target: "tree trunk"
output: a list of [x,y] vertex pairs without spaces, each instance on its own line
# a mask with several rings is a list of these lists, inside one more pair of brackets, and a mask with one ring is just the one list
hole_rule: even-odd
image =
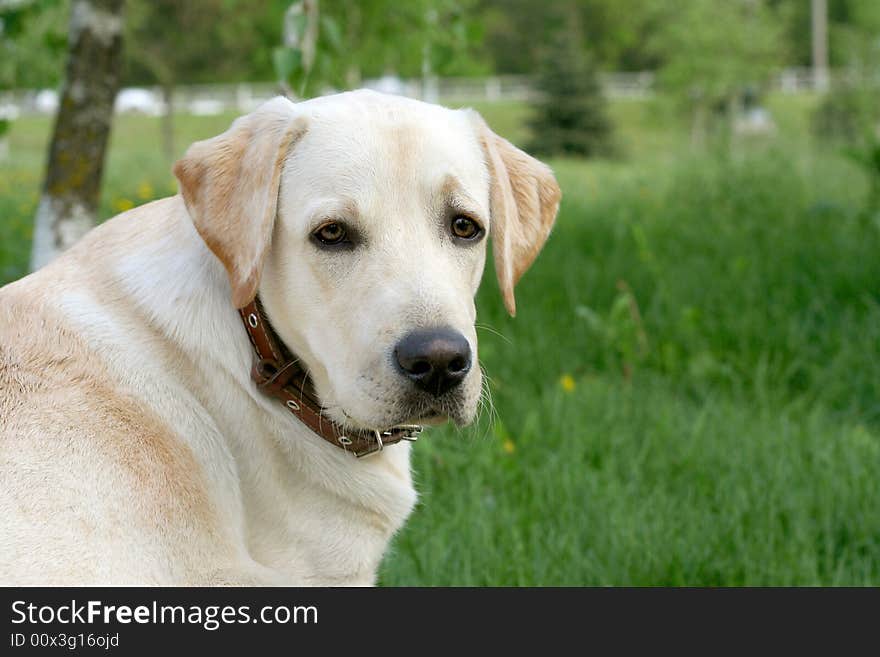
[[4,160],[8,157],[9,151],[8,133],[11,125],[11,119],[7,119],[0,117],[0,160]]
[[705,103],[701,100],[697,100],[692,108],[690,138],[691,136],[691,146],[695,148],[701,148],[705,145],[708,119],[708,110]]
[[826,0],[812,0],[811,5],[812,47],[813,82],[814,90],[824,93],[828,91],[829,85],[828,38],[828,12]]
[[166,81],[161,84],[164,106],[161,118],[161,127],[163,150],[166,161],[170,163],[174,163],[175,157],[174,122],[174,84]]
[[67,67],[48,157],[46,176],[36,216],[31,261],[31,270],[41,267],[75,242],[94,225],[99,201],[101,177],[113,114],[113,107],[122,72],[122,14],[123,0],[74,0],[71,8]]

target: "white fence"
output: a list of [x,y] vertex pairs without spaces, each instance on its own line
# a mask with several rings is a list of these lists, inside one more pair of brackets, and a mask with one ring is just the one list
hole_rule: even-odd
[[[364,87],[434,102],[455,103],[471,103],[505,101],[528,101],[535,97],[534,77],[526,76],[494,76],[483,78],[435,78],[406,80],[391,76],[363,82]],[[176,110],[197,115],[206,115],[233,112],[245,113],[280,92],[274,83],[244,83],[240,84],[193,85],[177,87],[173,101]],[[0,118],[15,118],[21,115],[50,114],[57,110],[58,94],[53,90],[13,90],[0,93]],[[600,80],[607,97],[640,99],[652,96],[655,86],[655,74],[650,72],[600,74]],[[129,88],[121,90],[117,98],[116,106],[117,112],[136,112],[151,115],[163,114],[165,105],[158,89]],[[801,93],[816,90],[816,82],[812,70],[792,68],[781,71],[773,81],[773,88],[784,93]],[[832,73],[832,80],[840,76]]]

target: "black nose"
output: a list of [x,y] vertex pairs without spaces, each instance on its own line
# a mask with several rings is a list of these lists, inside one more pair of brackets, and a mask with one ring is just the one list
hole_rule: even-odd
[[471,356],[469,343],[462,334],[449,328],[434,328],[417,330],[409,333],[397,344],[394,355],[401,372],[419,388],[432,394],[438,396],[460,384],[471,367]]

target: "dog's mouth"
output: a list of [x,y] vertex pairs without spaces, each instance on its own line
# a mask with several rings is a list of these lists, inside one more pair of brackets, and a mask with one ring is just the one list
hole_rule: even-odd
[[432,410],[428,413],[413,421],[413,423],[427,425],[437,425],[445,423],[449,418],[447,415],[439,411]]
[[469,415],[468,406],[463,397],[457,393],[438,398],[426,399],[424,397],[412,399],[405,412],[400,415],[402,424],[439,425],[451,421],[460,426],[468,425],[472,419]]
[[350,424],[360,429],[371,431],[375,430],[380,432],[390,430],[400,426],[415,425],[439,425],[449,421],[449,416],[439,411],[431,411],[422,414],[402,416],[399,420],[390,422],[377,424],[363,422],[358,420],[343,410],[341,411]]
[[339,408],[346,420],[346,424],[361,430],[384,432],[403,426],[420,425],[434,426],[441,425],[452,419],[457,422],[456,418],[438,408],[431,408],[409,413],[401,414],[389,421],[384,419],[379,422],[364,422],[350,415],[344,408]]
[[397,424],[406,424],[429,425],[434,426],[443,424],[449,420],[449,416],[440,410],[432,409],[422,414],[412,416],[405,421]]

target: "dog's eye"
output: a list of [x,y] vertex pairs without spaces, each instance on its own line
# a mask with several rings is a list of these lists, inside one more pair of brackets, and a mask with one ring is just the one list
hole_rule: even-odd
[[324,245],[336,245],[344,243],[348,241],[346,228],[342,223],[336,222],[330,222],[319,227],[313,234],[314,238]]
[[478,237],[482,234],[483,230],[477,222],[470,218],[462,215],[459,215],[453,218],[451,225],[451,229],[454,236],[461,239],[472,240]]

